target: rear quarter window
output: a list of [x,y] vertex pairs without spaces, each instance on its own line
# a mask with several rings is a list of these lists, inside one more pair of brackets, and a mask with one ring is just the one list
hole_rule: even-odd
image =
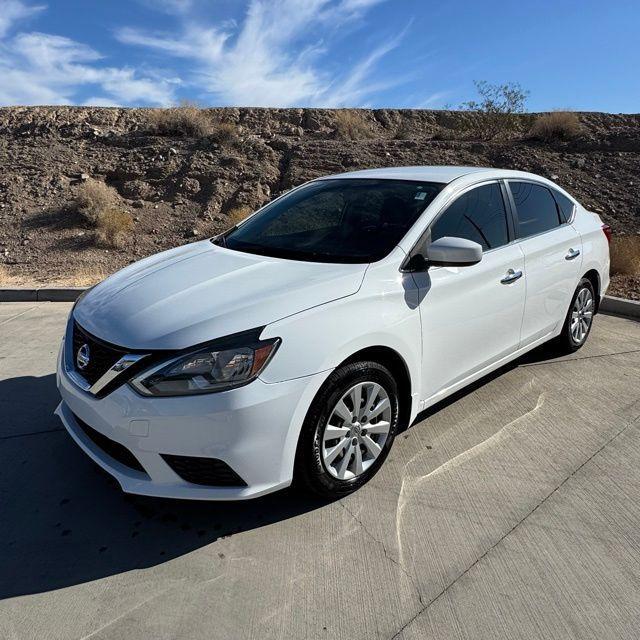
[[551,189],[552,194],[558,206],[560,216],[563,222],[567,222],[572,219],[573,212],[575,205],[573,201],[566,196],[555,189]]

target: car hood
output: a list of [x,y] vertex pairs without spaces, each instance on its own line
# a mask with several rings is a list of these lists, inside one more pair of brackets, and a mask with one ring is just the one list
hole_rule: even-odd
[[151,256],[127,267],[108,278],[85,294],[74,309],[74,318],[86,331],[110,343],[132,349],[181,349],[227,335],[265,325],[312,307],[355,293],[361,285],[367,264],[330,264],[286,260],[243,253],[219,247],[206,240]]

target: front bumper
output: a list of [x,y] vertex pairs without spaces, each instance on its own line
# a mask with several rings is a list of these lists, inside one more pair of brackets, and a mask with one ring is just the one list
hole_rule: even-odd
[[[219,393],[185,397],[143,398],[125,384],[102,399],[97,399],[81,389],[70,379],[62,365],[62,350],[58,360],[57,383],[62,399],[56,413],[77,444],[99,465],[115,477],[125,492],[160,497],[212,500],[236,500],[256,497],[285,487],[291,484],[298,436],[309,405],[329,372],[278,383],[268,384],[259,379],[241,388]],[[161,454],[217,459],[223,461],[244,480],[246,486],[206,486],[185,481],[165,461]],[[144,470],[138,471],[117,461],[91,439],[80,425],[78,419],[101,434],[125,447],[133,454]]]

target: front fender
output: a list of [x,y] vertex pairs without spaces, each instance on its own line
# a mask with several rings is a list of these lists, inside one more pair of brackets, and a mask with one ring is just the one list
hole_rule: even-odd
[[262,333],[261,338],[280,337],[282,342],[276,354],[260,377],[263,381],[273,383],[329,371],[357,352],[370,347],[382,346],[392,349],[405,361],[410,377],[412,390],[421,389],[422,334],[418,300],[419,292],[411,275],[399,273],[396,268],[385,278],[384,265],[368,271],[360,291],[351,296],[312,308],[268,325]]

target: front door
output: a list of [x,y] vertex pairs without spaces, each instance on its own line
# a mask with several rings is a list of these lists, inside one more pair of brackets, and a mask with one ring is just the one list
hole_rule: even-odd
[[523,254],[518,244],[510,244],[511,234],[501,187],[498,182],[490,182],[470,189],[457,198],[432,224],[430,242],[446,236],[466,238],[482,244],[484,252],[482,259],[478,264],[462,267],[432,267],[427,272],[413,274],[420,292],[423,366],[422,400],[431,403],[471,376],[489,367],[518,349],[525,302],[525,268]]

